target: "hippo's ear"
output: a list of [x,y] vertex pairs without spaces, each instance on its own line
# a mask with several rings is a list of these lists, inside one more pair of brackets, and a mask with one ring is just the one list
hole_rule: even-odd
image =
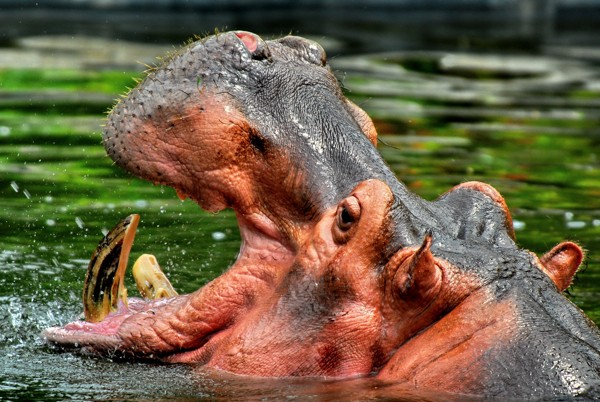
[[584,259],[584,252],[578,245],[572,242],[563,242],[554,247],[541,258],[542,269],[552,280],[561,292],[565,290],[571,285],[574,275]]
[[357,105],[350,101],[351,100],[346,99],[346,103],[349,111],[352,115],[360,127],[362,132],[364,133],[373,145],[377,146],[377,132],[375,127],[371,119],[366,112]]
[[393,277],[393,289],[399,297],[407,301],[412,300],[420,304],[427,300],[431,300],[439,291],[442,281],[442,274],[436,263],[435,259],[430,249],[432,241],[431,235],[427,235],[419,249],[413,252],[407,258],[406,255],[402,257],[398,254],[391,259],[386,268],[389,272],[395,270]]

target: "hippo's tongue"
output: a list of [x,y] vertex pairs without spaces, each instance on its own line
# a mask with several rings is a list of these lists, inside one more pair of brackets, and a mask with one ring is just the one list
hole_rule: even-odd
[[[139,215],[133,213],[121,221],[103,238],[94,252],[89,264],[84,284],[83,299],[85,320],[89,322],[99,322],[112,312],[116,312],[119,307],[119,300],[127,307],[127,290],[124,285],[124,277],[130,252],[139,220]],[[154,256],[145,253],[134,263],[133,274],[139,291],[145,299],[155,299],[177,295],[167,278],[162,272]]]

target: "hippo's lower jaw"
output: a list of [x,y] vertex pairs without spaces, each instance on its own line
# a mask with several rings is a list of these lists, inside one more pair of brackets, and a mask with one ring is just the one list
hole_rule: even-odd
[[[168,362],[198,362],[242,374],[278,376],[318,376],[343,377],[369,374],[373,369],[372,342],[378,342],[378,316],[370,311],[376,311],[380,302],[378,292],[365,295],[366,302],[354,301],[354,284],[345,282],[341,277],[357,269],[369,272],[382,256],[382,249],[371,250],[351,241],[365,242],[385,232],[388,211],[393,197],[385,184],[375,181],[361,184],[355,193],[330,210],[310,231],[309,239],[296,254],[292,254],[273,239],[249,229],[244,218],[240,219],[244,241],[238,260],[228,271],[194,293],[155,300],[123,299],[122,278],[124,271],[117,268],[123,265],[119,258],[127,255],[131,244],[131,227],[137,225],[137,219],[129,217],[108,234],[92,258],[84,291],[84,302],[87,318],[98,322],[77,321],[60,328],[48,328],[43,335],[45,339],[62,349],[74,349],[80,352],[119,358],[150,359]],[[346,329],[356,325],[364,327],[370,338],[356,337],[353,331],[338,334],[336,328]],[[342,255],[358,250],[360,256],[344,257],[354,262],[348,270]],[[323,278],[323,264],[340,272]],[[379,278],[361,274],[364,278],[379,287]],[[272,364],[252,364],[265,358],[273,360]],[[366,232],[361,234],[355,227],[360,220]],[[356,293],[364,292],[366,287],[359,284]],[[155,289],[164,286],[160,284],[144,285]],[[350,345],[336,352],[337,344]],[[111,305],[113,311],[106,315],[106,305]],[[302,322],[306,325],[300,330],[293,329]],[[377,207],[372,212],[366,208],[372,204]]]
[[[159,339],[154,331],[148,332],[147,321],[152,319],[157,309],[164,310],[160,314],[164,316],[168,312],[175,313],[178,309],[192,295],[185,295],[156,302],[150,302],[136,298],[129,298],[126,306],[120,302],[118,310],[109,314],[103,321],[95,323],[84,321],[76,321],[61,327],[48,328],[42,333],[43,338],[61,350],[74,350],[85,355],[92,355],[105,356],[116,359],[156,360],[169,361],[200,361],[200,359],[182,358],[187,354],[198,355],[202,345],[197,347],[181,345],[181,349],[176,350],[166,342]],[[134,339],[140,340],[148,336],[152,337],[146,342],[136,342]],[[133,338],[131,336],[137,326],[139,333]]]
[[[127,260],[138,218],[132,215],[115,227],[100,243],[91,260],[84,288],[84,310],[86,321],[76,321],[61,327],[49,328],[41,335],[49,342],[63,349],[76,349],[85,354],[107,355],[116,358],[155,359],[174,362],[203,362],[210,357],[210,344],[248,309],[252,308],[254,299],[259,295],[272,293],[278,277],[289,267],[292,253],[275,240],[277,233],[266,236],[262,234],[267,224],[255,216],[262,231],[253,230],[244,218],[240,220],[243,243],[237,262],[223,275],[192,294],[177,296],[173,290],[165,291],[170,285],[165,278],[160,278],[161,272],[143,272],[143,268],[138,267],[139,261],[145,259],[146,264],[156,264],[155,259],[143,255],[134,266],[134,277],[143,296],[158,290],[158,295],[146,299],[128,298],[123,282]],[[125,228],[130,229],[128,235],[118,236],[126,232]],[[258,264],[253,262],[258,259],[263,261]]]

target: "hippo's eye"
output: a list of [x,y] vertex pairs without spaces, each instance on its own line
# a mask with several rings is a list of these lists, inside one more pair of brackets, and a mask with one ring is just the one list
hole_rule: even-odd
[[354,221],[352,217],[346,208],[342,208],[342,211],[340,212],[339,219],[339,224],[340,228],[345,228],[351,226],[351,225]]
[[361,212],[361,208],[359,203],[356,197],[352,196],[343,200],[338,207],[337,214],[337,219],[338,227],[342,230],[346,230],[350,229],[355,222],[360,218]]
[[334,238],[337,243],[345,243],[349,238],[353,228],[360,218],[361,214],[361,207],[357,197],[352,196],[343,200],[338,206],[336,214],[336,220],[333,229]]

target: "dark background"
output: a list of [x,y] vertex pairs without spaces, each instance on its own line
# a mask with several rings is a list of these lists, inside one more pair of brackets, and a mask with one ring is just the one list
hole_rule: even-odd
[[155,43],[180,43],[194,34],[204,35],[215,30],[244,29],[263,35],[279,36],[290,33],[307,36],[333,37],[339,39],[339,53],[359,53],[376,51],[424,48],[474,50],[499,48],[525,52],[542,51],[548,46],[595,46],[600,40],[600,1],[590,0],[322,0],[220,0],[170,0],[154,1],[132,0],[127,1],[107,0],[77,1],[54,0],[38,1],[9,1],[0,1],[0,46],[10,46],[16,38],[35,35],[71,34]]

